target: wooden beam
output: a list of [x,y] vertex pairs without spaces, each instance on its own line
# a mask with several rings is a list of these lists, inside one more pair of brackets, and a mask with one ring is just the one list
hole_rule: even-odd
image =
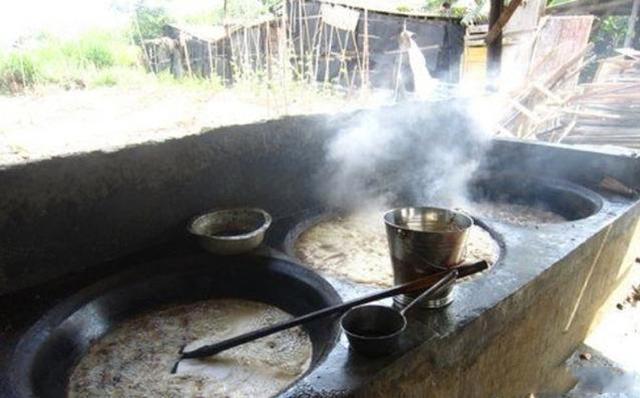
[[[500,75],[501,62],[502,56],[502,30],[500,29],[496,37],[490,45],[488,45],[487,52],[487,75],[489,79],[489,84],[495,88],[497,87],[497,79]],[[490,6],[489,25],[490,30],[497,24],[503,9],[503,0],[491,0]]]
[[490,45],[493,41],[497,39],[498,35],[501,34],[504,27],[508,22],[511,18],[517,9],[522,3],[523,0],[511,0],[509,4],[500,15],[498,19],[491,27],[485,39],[486,44]]

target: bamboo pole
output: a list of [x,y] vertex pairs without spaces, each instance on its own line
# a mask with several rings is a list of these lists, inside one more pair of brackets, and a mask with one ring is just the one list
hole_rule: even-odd
[[369,45],[368,22],[368,9],[365,8],[364,13],[364,25],[363,30],[364,28],[363,47],[363,77],[362,84],[364,88],[369,88],[369,78],[370,80],[369,71]]
[[288,69],[287,65],[289,62],[288,49],[288,41],[291,36],[291,27],[288,21],[288,4],[289,0],[284,0],[283,5],[284,9],[282,15],[282,30],[281,37],[279,39],[280,58],[281,76],[281,80],[284,104],[284,111],[287,112],[288,105],[287,94],[288,94],[287,87],[287,81]]
[[[340,31],[336,30],[336,35],[338,43],[340,49],[339,56],[340,63],[339,74],[339,82],[341,77],[345,76],[345,80],[348,88],[349,87],[350,81],[348,70],[346,63],[346,52],[340,35]],[[345,36],[345,39],[348,39],[348,36]],[[346,71],[346,77],[345,75]]]
[[265,57],[267,78],[270,82],[272,78],[272,73],[271,64],[272,60],[271,47],[271,22],[267,23],[267,28],[265,34]]
[[191,66],[191,63],[186,41],[182,32],[180,32],[179,37],[180,44],[182,45],[184,52],[186,63],[187,69],[190,77],[193,77]]
[[326,51],[327,56],[325,58],[326,63],[325,67],[325,71],[324,84],[326,84],[329,78],[330,56],[332,50],[333,42],[333,34],[334,28],[333,26],[329,26],[329,31],[328,46],[325,51]]
[[304,45],[303,32],[302,9],[302,0],[298,0],[298,28],[299,36],[298,34],[299,43],[299,47],[300,51],[298,57],[298,62],[300,70],[299,75],[304,79],[305,72],[304,57]]
[[[138,16],[138,11],[134,11],[135,17],[133,18],[140,41],[140,45],[142,46],[143,52],[144,57],[147,64],[148,69],[152,70],[149,57],[144,41],[139,23]],[[155,72],[151,72],[154,73],[155,75]]]
[[321,45],[322,41],[323,25],[324,25],[319,17],[316,21],[316,25],[313,38],[312,49],[314,55],[312,60],[313,68],[313,78],[315,82],[318,78],[318,72],[320,53]]
[[213,60],[211,42],[209,41],[207,41],[208,56],[209,64],[210,76],[210,80],[213,76],[214,71],[213,66]]
[[214,64],[214,69],[217,75],[218,71],[218,57],[219,57],[217,41],[214,44],[214,49],[215,57],[213,58]]
[[[363,71],[364,70],[358,46],[354,30],[351,33],[352,40],[354,45],[354,49],[356,58],[356,66],[360,75],[360,83],[362,84],[364,78]],[[354,79],[355,81],[355,77],[354,75]]]
[[244,75],[248,74],[251,69],[250,61],[249,48],[248,36],[246,27],[243,27],[243,42],[244,46],[243,59],[243,64]]

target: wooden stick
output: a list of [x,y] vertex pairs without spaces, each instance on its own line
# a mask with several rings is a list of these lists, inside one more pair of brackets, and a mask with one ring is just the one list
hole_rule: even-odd
[[620,115],[600,113],[585,111],[570,109],[561,109],[560,111],[564,113],[579,116],[595,118],[610,119],[617,120],[623,118]]
[[[331,53],[332,49],[333,41],[333,37],[334,27],[329,25],[329,31],[328,46],[326,50],[324,50],[329,52],[327,53]],[[326,84],[329,78],[330,57],[326,57],[325,73],[324,80],[324,84]]]
[[364,68],[363,75],[364,77],[362,82],[362,87],[367,88],[369,87],[369,78],[370,80],[369,71],[369,56],[370,58],[369,49],[369,42],[368,19],[368,9],[365,8],[364,13],[364,25],[363,48],[363,70]]
[[577,119],[575,116],[572,121],[560,135],[557,141],[557,143],[561,143],[574,129],[577,123]]
[[563,103],[563,99],[545,87],[543,86],[538,82],[533,82],[533,87],[551,99],[556,103]]
[[311,83],[317,81],[318,75],[319,57],[319,53],[321,45],[322,34],[321,27],[321,18],[318,16],[315,27],[314,33],[310,47],[310,52],[311,56],[310,65],[312,68],[311,75],[312,73],[312,80],[310,79]]
[[189,53],[187,46],[186,40],[181,31],[179,34],[179,41],[183,48],[186,62],[187,69],[190,77],[192,77],[192,73],[191,64]]
[[298,0],[298,20],[299,38],[300,44],[299,42],[300,52],[298,57],[299,69],[300,67],[299,75],[304,79],[305,72],[304,51],[304,37],[302,17],[302,0]]
[[538,123],[542,121],[542,119],[534,112],[530,110],[523,105],[521,103],[514,99],[510,99],[509,101],[515,109],[519,110],[518,111],[534,121],[534,122]]
[[213,77],[214,72],[213,69],[213,60],[212,53],[211,42],[208,41],[207,43],[208,55],[209,66],[210,74],[209,78],[212,79]]
[[[360,77],[360,83],[361,85],[364,79],[363,70],[364,70],[364,66],[361,62],[361,58],[358,49],[357,39],[355,35],[354,31],[352,31],[351,34],[356,56],[356,61],[357,69],[359,69]],[[355,69],[354,71],[354,76],[352,80],[354,83],[355,81]]]

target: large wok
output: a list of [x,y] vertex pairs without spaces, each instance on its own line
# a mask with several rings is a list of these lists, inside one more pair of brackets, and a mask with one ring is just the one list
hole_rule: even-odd
[[[269,257],[243,257],[221,258],[206,254],[201,254],[148,263],[135,269],[112,277],[83,290],[53,308],[27,331],[15,348],[9,373],[9,380],[12,398],[41,397],[61,398],[65,396],[68,379],[73,368],[92,343],[105,334],[116,324],[136,314],[172,303],[185,303],[216,297],[240,298],[259,301],[274,305],[294,315],[299,315],[340,302],[340,297],[330,284],[312,271],[291,262]],[[313,343],[312,369],[320,363],[335,344],[339,335],[339,326],[335,319],[314,322],[305,326]]]

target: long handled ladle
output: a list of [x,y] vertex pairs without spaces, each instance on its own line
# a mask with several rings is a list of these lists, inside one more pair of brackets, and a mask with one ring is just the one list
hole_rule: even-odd
[[[180,361],[184,359],[202,358],[212,356],[224,351],[275,333],[295,327],[322,318],[343,313],[356,306],[391,297],[401,294],[406,294],[430,288],[444,278],[449,272],[443,271],[414,281],[387,289],[352,300],[336,305],[312,312],[296,318],[250,332],[242,334],[220,342],[203,346],[191,351],[180,350],[180,356],[172,368],[171,373],[176,373]],[[488,268],[488,264],[484,260],[467,266],[456,267],[459,278],[476,273]]]
[[399,347],[400,337],[407,325],[406,312],[425,298],[438,294],[455,283],[458,273],[457,269],[453,269],[438,282],[422,293],[401,310],[395,308],[379,305],[367,305],[355,307],[346,312],[341,319],[341,325],[353,350],[367,356],[375,357],[393,354]]

